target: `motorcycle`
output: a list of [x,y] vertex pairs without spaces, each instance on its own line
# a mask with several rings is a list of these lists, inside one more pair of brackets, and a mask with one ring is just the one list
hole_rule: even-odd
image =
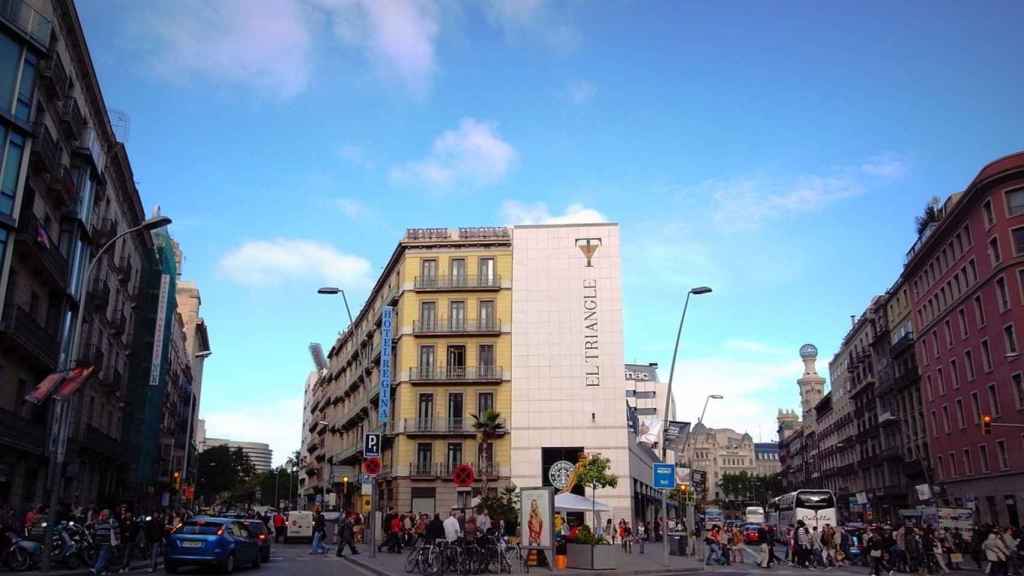
[[43,550],[43,546],[37,542],[30,541],[23,538],[14,532],[7,532],[7,538],[9,542],[3,551],[3,564],[9,569],[13,571],[24,571],[32,569],[38,566],[41,561]]

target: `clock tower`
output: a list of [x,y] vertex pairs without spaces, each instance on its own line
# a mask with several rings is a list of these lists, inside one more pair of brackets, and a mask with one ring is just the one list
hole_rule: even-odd
[[815,367],[818,354],[817,348],[812,344],[806,344],[800,347],[799,353],[804,365],[804,371],[802,377],[796,380],[800,390],[802,409],[802,428],[806,431],[815,429],[816,423],[814,408],[820,402],[824,395],[825,379],[818,374]]

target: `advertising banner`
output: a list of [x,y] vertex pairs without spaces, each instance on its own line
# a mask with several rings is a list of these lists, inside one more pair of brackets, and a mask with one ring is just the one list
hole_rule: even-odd
[[391,357],[392,341],[393,307],[385,306],[382,311],[382,321],[381,325],[382,343],[380,361],[380,376],[379,389],[378,420],[386,431],[390,421],[392,369]]
[[552,548],[553,541],[554,492],[552,488],[530,488],[521,490],[521,517],[520,522],[521,536],[521,542],[525,543],[527,548]]

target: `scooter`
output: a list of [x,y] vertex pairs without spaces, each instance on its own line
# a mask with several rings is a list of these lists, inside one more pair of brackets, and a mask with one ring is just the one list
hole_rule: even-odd
[[13,571],[24,571],[32,569],[38,566],[41,560],[43,552],[43,546],[39,543],[27,540],[23,538],[14,532],[8,532],[7,537],[10,543],[3,551],[3,564],[9,569]]

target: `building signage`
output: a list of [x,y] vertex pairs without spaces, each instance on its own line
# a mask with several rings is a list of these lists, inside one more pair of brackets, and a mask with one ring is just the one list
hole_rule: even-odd
[[166,318],[167,314],[167,306],[169,295],[170,279],[170,275],[166,274],[162,274],[161,279],[155,326],[154,339],[151,363],[151,371],[149,382],[149,386],[158,386],[160,382],[160,377],[162,366],[162,359]]
[[364,439],[363,454],[364,458],[369,458],[380,457],[381,453],[381,434],[377,433],[366,433]]
[[549,470],[549,480],[553,486],[563,493],[570,484],[570,483],[575,472],[576,466],[570,462],[564,460],[560,460],[552,465]]
[[597,279],[583,279],[583,311],[584,361],[584,378],[586,386],[600,386],[600,353],[598,319],[599,304]]
[[675,465],[668,463],[655,463],[653,466],[653,485],[655,489],[665,489],[670,490],[676,487]]
[[381,324],[382,342],[380,365],[379,399],[378,410],[378,420],[385,430],[390,422],[391,399],[392,363],[391,358],[392,340],[393,306],[384,306],[382,312],[382,320]]

